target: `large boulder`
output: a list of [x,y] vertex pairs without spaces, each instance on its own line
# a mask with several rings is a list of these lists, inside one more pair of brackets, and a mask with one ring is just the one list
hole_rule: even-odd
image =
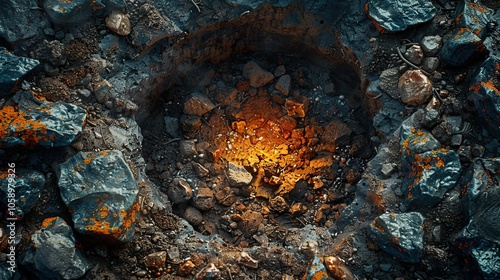
[[386,32],[395,32],[402,31],[411,26],[429,21],[435,16],[436,10],[431,1],[427,0],[369,0],[366,8],[368,16],[375,21],[376,25]]
[[[16,174],[12,179],[7,171],[0,175],[0,204],[9,210],[8,216],[15,216],[19,219],[23,219],[24,215],[29,212],[39,199],[45,183],[45,175],[35,170],[17,169]],[[14,195],[15,202],[13,204],[13,209],[12,214],[10,211],[11,207],[9,199],[11,199],[10,195]],[[15,191],[11,193],[9,190],[10,185]]]
[[470,221],[454,238],[453,243],[458,251],[466,257],[466,270],[471,272],[471,274],[480,274],[483,279],[500,279],[500,236],[500,221],[498,218],[500,214],[500,175],[498,171],[500,168],[500,158],[494,158],[492,159],[478,159],[472,164],[462,180],[462,192],[465,196],[466,203]]
[[424,218],[419,212],[411,212],[409,213],[400,213],[402,214],[389,213],[383,214],[376,218],[371,225],[369,234],[374,243],[387,253],[394,257],[399,261],[413,263],[417,263],[422,255],[423,249],[423,224]]
[[136,200],[139,189],[131,171],[120,151],[109,150],[96,153],[88,152],[81,152],[59,165],[58,183],[63,201],[71,211],[75,229],[79,232],[97,237],[104,241],[116,241],[127,242],[133,238],[136,216],[139,207]]
[[0,38],[4,38],[8,42],[13,43],[33,37],[41,33],[41,23],[43,19],[43,13],[37,9],[33,9],[33,7],[37,7],[37,0],[4,0],[1,2],[2,6],[0,10]]
[[75,238],[71,227],[60,217],[46,218],[42,223],[41,228],[32,235],[28,246],[21,256],[20,263],[41,279],[78,279],[84,275],[91,265],[76,246]]
[[59,101],[54,103],[35,98],[33,93],[24,91],[18,93],[6,103],[4,107],[0,109],[0,147],[7,148],[17,146],[32,146],[55,147],[66,146],[70,144],[81,131],[86,115],[85,110],[75,105]]
[[485,39],[488,33],[486,26],[491,19],[494,12],[493,10],[483,5],[478,1],[465,1],[463,0],[458,3],[456,11],[457,16],[456,19],[456,27],[461,28],[468,28],[474,33],[482,39]]
[[[23,57],[19,57],[9,52],[4,48],[0,46],[0,97],[4,96],[9,94],[16,81],[18,80],[39,65],[40,63],[39,61],[34,59]],[[2,18],[0,15],[0,29],[1,27],[1,22]]]
[[494,137],[500,137],[500,89],[498,84],[494,83],[494,77],[500,73],[500,60],[493,58],[488,58],[481,66],[478,70],[473,79],[469,91],[469,97],[473,102],[476,109],[476,113],[481,121],[480,122]]

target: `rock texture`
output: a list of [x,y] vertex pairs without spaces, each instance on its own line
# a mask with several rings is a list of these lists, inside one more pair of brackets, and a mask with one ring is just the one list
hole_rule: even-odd
[[[18,219],[22,219],[33,207],[39,199],[45,183],[45,177],[43,173],[37,171],[24,169],[18,169],[16,173],[16,177],[14,180],[15,184],[11,184],[15,190],[15,210],[16,208],[15,214]],[[0,202],[7,207],[10,198],[8,189],[9,183],[8,174],[6,173],[0,175]]]
[[432,95],[432,84],[428,77],[419,70],[408,70],[399,78],[398,87],[398,91],[402,102],[406,104],[416,106],[421,105],[427,102]]
[[16,81],[18,80],[39,65],[39,61],[29,58],[23,57],[19,57],[9,52],[4,48],[0,46],[0,97],[4,96],[9,94]]
[[412,1],[406,0],[394,0],[396,1],[384,0],[380,1],[376,0],[368,0],[367,12],[369,17],[372,18],[383,31],[392,32],[396,32],[405,30],[410,26],[429,21],[435,16],[436,10],[431,1],[425,0]]

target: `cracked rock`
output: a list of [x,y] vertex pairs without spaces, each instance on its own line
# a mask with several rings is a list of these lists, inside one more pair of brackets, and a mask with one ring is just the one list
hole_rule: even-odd
[[376,218],[371,225],[369,234],[372,240],[383,250],[390,255],[394,257],[399,261],[414,263],[419,263],[423,250],[423,224],[424,218],[419,212],[411,212],[409,213],[403,213],[399,214],[391,213],[382,214]]
[[429,21],[435,16],[436,10],[431,1],[425,0],[414,1],[398,0],[369,0],[367,10],[368,16],[374,20],[379,26],[379,27],[388,32],[395,32],[402,31],[411,26]]
[[0,46],[0,97],[10,94],[10,92],[16,81],[18,80],[28,73],[40,64],[38,60],[33,59],[24,57],[19,57],[9,52],[4,48]]
[[243,70],[243,76],[249,80],[251,86],[257,88],[265,85],[272,81],[274,79],[274,75],[271,73],[261,68],[254,60],[251,61],[244,65]]
[[228,170],[227,174],[229,183],[230,186],[234,187],[238,187],[245,186],[250,184],[253,178],[253,177],[250,172],[249,172],[242,166],[234,164],[230,162],[228,164]]
[[210,111],[215,108],[215,106],[211,100],[206,96],[202,94],[198,93],[193,93],[189,99],[185,102],[184,107],[184,113],[190,115],[202,116],[206,113]]
[[[45,183],[45,175],[35,170],[17,169],[14,187],[15,191],[15,211],[14,215],[8,214],[12,216],[16,215],[18,219],[22,219],[29,212],[39,199]],[[8,175],[4,178],[0,178],[0,202],[7,208],[9,198],[10,199],[8,190],[9,182]]]

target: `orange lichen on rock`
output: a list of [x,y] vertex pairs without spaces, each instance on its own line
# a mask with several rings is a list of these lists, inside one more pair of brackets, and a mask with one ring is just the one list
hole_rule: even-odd
[[482,85],[485,87],[490,89],[494,91],[499,95],[500,95],[500,90],[496,88],[496,87],[493,82],[493,81],[489,80],[491,81],[482,81],[481,84]]
[[50,217],[52,218],[47,218],[43,221],[41,226],[42,228],[46,228],[52,225],[53,223],[57,218],[58,217]]
[[42,141],[48,141],[51,137],[41,136],[47,133],[46,125],[38,122],[34,120],[30,120],[28,115],[24,112],[19,112],[17,106],[8,105],[3,107],[0,111],[0,139],[10,136],[9,132],[17,133],[16,136],[23,140],[23,144],[27,146],[31,146],[36,145]]

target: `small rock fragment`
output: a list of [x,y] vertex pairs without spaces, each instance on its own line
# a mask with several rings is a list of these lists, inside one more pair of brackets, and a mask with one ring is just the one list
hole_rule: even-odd
[[108,28],[114,33],[115,33],[121,36],[126,36],[130,34],[131,30],[131,24],[129,19],[128,16],[118,11],[112,11],[110,15],[105,19],[106,27]]
[[279,196],[277,196],[269,200],[271,208],[275,211],[279,213],[282,213],[288,210],[288,205],[286,201],[283,197]]
[[334,279],[345,280],[353,280],[355,279],[352,273],[347,267],[339,258],[335,257],[330,257],[330,256],[324,258],[324,264],[330,274]]
[[153,270],[158,270],[165,267],[166,262],[167,254],[164,250],[159,252],[155,252],[150,254],[146,256],[144,262],[146,267]]
[[423,51],[426,56],[433,56],[437,55],[442,45],[442,37],[438,35],[434,35],[436,36],[424,36],[420,42],[420,45]]
[[189,184],[183,179],[179,178],[175,178],[170,185],[167,190],[167,194],[170,200],[173,204],[177,204],[189,201],[192,198],[193,194],[192,190]]
[[304,96],[299,96],[301,97],[287,99],[285,103],[285,107],[289,116],[302,118],[306,116],[308,109],[309,104],[309,100]]
[[210,172],[208,169],[199,163],[195,162],[192,162],[192,165],[194,169],[198,176],[198,177],[202,178],[208,176]]
[[251,86],[257,88],[263,86],[267,84],[274,79],[274,75],[271,73],[261,68],[254,60],[251,61],[244,65],[243,70],[243,76],[249,80]]
[[437,70],[437,69],[439,66],[439,59],[436,57],[427,57],[423,59],[423,64],[422,66],[423,70],[428,71],[426,72],[432,73]]
[[259,268],[258,267],[259,261],[258,261],[254,259],[246,252],[241,252],[241,253],[238,259],[238,263],[243,266],[255,269]]
[[212,263],[210,263],[198,273],[196,274],[195,279],[196,280],[213,280],[220,279],[221,274],[219,269]]
[[178,271],[177,274],[182,277],[185,277],[191,275],[196,267],[196,266],[192,261],[188,260],[180,266]]
[[184,104],[184,113],[187,114],[192,115],[201,116],[215,108],[215,106],[211,100],[206,96],[200,93],[193,93],[190,97]]
[[237,165],[230,162],[228,164],[228,171],[227,173],[229,185],[233,187],[239,187],[249,185],[253,179],[253,177],[250,172],[249,172],[242,166]]
[[313,260],[309,264],[307,272],[305,274],[302,279],[305,280],[331,280],[331,279],[326,268],[320,259],[317,255],[314,255],[314,256]]
[[212,208],[214,204],[214,194],[212,190],[208,188],[199,188],[193,200],[192,205],[200,210],[205,211],[206,211]]
[[429,21],[436,15],[436,9],[430,0],[421,0],[416,2],[412,1],[398,0],[394,1],[390,0],[368,0],[367,10],[368,16],[376,22],[381,30],[389,32],[396,32],[405,30],[410,26]]
[[432,94],[432,86],[431,82],[428,77],[423,74],[420,70],[407,70],[400,78],[398,84],[398,89],[400,96],[402,102],[406,104],[416,106],[421,105],[428,101]]
[[291,79],[290,75],[282,75],[278,80],[275,86],[275,88],[286,96],[288,96],[291,88]]
[[423,52],[420,46],[418,45],[414,45],[410,47],[409,47],[404,54],[404,55],[408,60],[414,64],[420,65],[424,56]]
[[197,152],[196,145],[195,141],[191,139],[192,140],[183,140],[179,142],[179,146],[180,154],[184,159],[189,159],[193,157],[198,154]]
[[398,86],[398,80],[400,76],[400,72],[398,68],[396,67],[394,68],[387,69],[383,71],[382,72],[380,76],[380,88],[385,92],[391,96],[393,98],[399,100],[400,96],[399,97]]

